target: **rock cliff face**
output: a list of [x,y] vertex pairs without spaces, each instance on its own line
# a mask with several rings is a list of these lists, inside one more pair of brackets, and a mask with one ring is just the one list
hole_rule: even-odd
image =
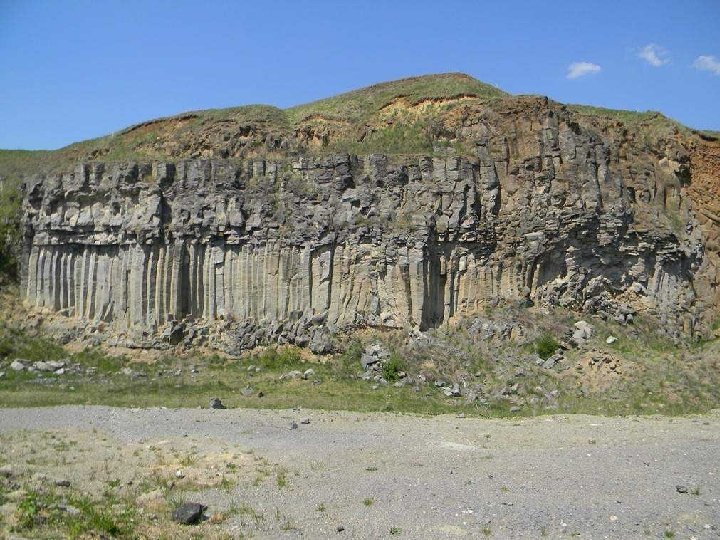
[[[124,343],[150,344],[160,340],[191,343],[209,339],[212,344],[234,351],[266,342],[293,342],[322,352],[330,349],[330,335],[340,328],[368,325],[430,329],[503,301],[560,305],[629,323],[638,313],[657,318],[663,331],[675,336],[701,333],[707,311],[715,308],[717,289],[717,245],[708,253],[708,242],[719,223],[706,216],[701,195],[691,196],[693,147],[681,136],[669,136],[641,144],[622,124],[600,123],[542,98],[517,98],[501,105],[475,104],[473,109],[460,97],[461,108],[444,108],[440,131],[464,146],[440,145],[427,155],[357,155],[333,152],[313,156],[308,129],[297,130],[280,147],[298,146],[294,151],[204,159],[183,157],[119,163],[84,162],[63,172],[34,177],[25,183],[23,291],[29,303],[111,328]],[[335,129],[325,122],[324,144],[331,148]],[[720,155],[713,146],[705,163]],[[712,170],[705,180],[718,181]]]

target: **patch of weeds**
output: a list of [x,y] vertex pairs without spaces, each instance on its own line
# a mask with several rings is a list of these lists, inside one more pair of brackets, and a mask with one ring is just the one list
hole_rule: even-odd
[[183,466],[187,467],[192,465],[196,463],[198,459],[197,454],[193,453],[186,453],[182,457],[178,459],[178,463]]
[[293,531],[297,529],[297,527],[291,520],[287,519],[281,524],[280,529],[283,531]]
[[695,487],[690,490],[690,494],[694,495],[695,496],[699,496],[701,493],[701,491],[699,487]]
[[487,537],[491,536],[492,534],[492,530],[489,526],[485,526],[482,530],[482,534]]
[[303,363],[299,348],[293,347],[269,347],[258,356],[253,359],[253,363],[259,364],[266,369],[273,370],[283,370],[296,367]]
[[213,354],[204,358],[206,363],[207,363],[207,367],[212,370],[216,370],[223,369],[226,365],[226,359],[218,354]]
[[77,441],[66,441],[62,440],[52,445],[52,447],[55,452],[65,452],[70,450],[73,446],[77,446]]
[[391,527],[389,530],[389,534],[392,535],[398,535],[402,534],[402,529],[398,527]]
[[163,493],[169,493],[171,489],[174,484],[174,482],[168,478],[158,473],[155,473],[145,478],[144,478],[141,484],[141,488],[145,491],[151,491],[156,489],[160,489]]
[[17,525],[12,529],[16,532],[27,531],[32,529],[37,525],[39,525],[42,518],[41,512],[44,506],[40,500],[38,493],[31,491],[24,496],[17,506],[15,516]]
[[71,496],[66,499],[66,504],[79,510],[76,515],[67,514],[58,507],[59,499],[52,493],[44,493],[29,491],[16,508],[16,525],[12,528],[16,532],[26,532],[33,531],[33,536],[44,537],[48,534],[71,538],[84,537],[132,537],[135,517],[134,510],[129,506],[121,503],[110,497],[98,501],[85,496],[81,497]]
[[253,487],[259,487],[264,481],[267,477],[268,476],[266,472],[262,471],[261,472],[257,474],[252,483]]
[[367,466],[365,470],[369,472],[375,472],[379,469],[375,466]]
[[373,498],[365,498],[363,501],[364,506],[369,507],[373,505],[375,501],[374,500]]
[[108,482],[108,486],[112,489],[118,488],[117,487],[120,485],[121,481],[121,480],[116,478],[116,479],[111,480]]
[[221,489],[227,492],[231,490],[234,485],[234,483],[231,479],[226,476],[223,475],[223,476],[218,486]]
[[321,512],[325,512],[326,510],[326,505],[323,503],[321,503],[316,507],[316,511]]
[[264,514],[258,512],[247,504],[243,504],[238,507],[233,507],[230,511],[239,515],[251,518],[257,525],[265,520]]
[[675,536],[675,532],[669,529],[666,529],[663,534],[664,538],[674,538]]
[[81,511],[79,518],[69,524],[69,530],[72,536],[96,536],[127,537],[132,535],[134,516],[133,510],[129,507],[124,508],[120,513],[114,514],[110,506],[104,507],[99,503],[88,498],[71,499],[73,505]]
[[281,489],[288,486],[287,471],[288,472],[285,468],[280,468],[276,474],[276,483],[277,487]]
[[73,356],[73,361],[87,367],[95,367],[98,373],[109,374],[117,373],[127,362],[126,358],[122,356],[112,356],[108,355],[99,348],[87,348]]
[[346,379],[354,377],[359,368],[364,347],[360,341],[354,340],[346,347],[345,352],[335,359],[334,364],[337,379]]

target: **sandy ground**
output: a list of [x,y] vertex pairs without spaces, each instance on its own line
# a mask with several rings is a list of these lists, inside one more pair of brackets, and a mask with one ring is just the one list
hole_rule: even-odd
[[[122,485],[147,473],[138,469],[150,468],[172,477],[179,469],[178,488],[192,479],[193,490],[179,494],[208,506],[208,514],[236,509],[209,531],[260,538],[292,537],[321,538],[545,538],[720,538],[720,410],[704,416],[682,417],[611,418],[584,416],[552,416],[520,420],[490,420],[444,416],[426,418],[406,415],[286,410],[115,409],[104,407],[65,406],[53,408],[0,410],[0,435],[15,445],[5,461],[22,469],[22,448],[42,453],[42,440],[56,441],[49,451],[63,460],[36,460],[48,475],[68,477],[77,486],[103,480],[102,474],[87,474],[90,467],[117,476]],[[688,493],[680,493],[676,486],[685,486]],[[72,438],[73,444],[56,445]]]

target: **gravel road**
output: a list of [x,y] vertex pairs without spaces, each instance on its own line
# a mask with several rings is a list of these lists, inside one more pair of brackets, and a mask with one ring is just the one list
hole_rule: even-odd
[[[117,409],[102,407],[67,406],[35,409],[5,409],[0,411],[0,431],[68,429],[103,432],[127,445],[160,439],[191,437],[206,449],[233,445],[287,469],[287,487],[268,483],[238,486],[229,491],[211,490],[203,494],[205,505],[219,507],[241,503],[250,505],[263,515],[283,513],[283,523],[267,518],[256,524],[252,537],[361,538],[563,538],[720,538],[720,410],[704,416],[682,417],[613,418],[584,416],[554,416],[517,420],[491,420],[442,416],[429,418],[394,414],[283,410]],[[230,533],[240,530],[238,522],[231,519],[224,525]],[[677,486],[686,486],[687,493],[680,493]]]

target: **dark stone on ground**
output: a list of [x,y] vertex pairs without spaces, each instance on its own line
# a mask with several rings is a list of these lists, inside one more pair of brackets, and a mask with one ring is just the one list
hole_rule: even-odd
[[208,508],[200,503],[186,502],[180,505],[172,514],[172,518],[175,522],[186,525],[198,524],[203,518],[203,512]]

